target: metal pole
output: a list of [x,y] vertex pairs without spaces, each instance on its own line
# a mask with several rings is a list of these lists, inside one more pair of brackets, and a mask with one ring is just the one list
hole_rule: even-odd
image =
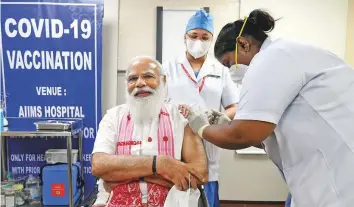
[[67,152],[68,170],[68,178],[69,184],[68,182],[69,196],[69,205],[70,207],[74,207],[74,203],[73,198],[74,197],[73,192],[72,172],[72,140],[72,136],[68,136],[67,139]]
[[[81,170],[81,178],[84,179],[84,170],[83,153],[83,132],[84,131],[80,130],[78,135],[79,141],[79,155]],[[82,195],[82,201],[84,201],[84,187],[83,185],[81,191]]]
[[6,137],[1,136],[1,161],[2,169],[1,176],[4,181],[6,177],[6,165],[5,161],[7,158],[5,160],[5,148],[6,148],[5,144],[6,146],[5,141]]

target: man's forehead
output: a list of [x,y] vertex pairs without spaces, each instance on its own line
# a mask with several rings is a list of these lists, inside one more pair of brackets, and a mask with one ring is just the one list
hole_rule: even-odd
[[149,74],[158,75],[156,70],[152,69],[131,69],[129,73],[127,74],[130,75],[145,74]]
[[159,72],[158,67],[156,64],[150,61],[145,61],[137,60],[132,63],[132,67],[130,69],[129,74],[144,73],[151,73],[157,75],[158,75]]

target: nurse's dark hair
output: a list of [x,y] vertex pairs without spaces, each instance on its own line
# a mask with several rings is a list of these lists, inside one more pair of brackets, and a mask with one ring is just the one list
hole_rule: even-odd
[[[265,11],[259,9],[255,9],[249,14],[248,19],[244,27],[243,31],[241,35],[243,37],[252,37],[260,43],[259,48],[268,36],[269,35],[265,34],[273,30],[275,25],[275,20],[270,14]],[[236,41],[244,22],[244,18],[231,23],[226,24],[221,30],[217,38],[214,49],[215,58],[219,58],[227,52],[234,51],[236,46]]]

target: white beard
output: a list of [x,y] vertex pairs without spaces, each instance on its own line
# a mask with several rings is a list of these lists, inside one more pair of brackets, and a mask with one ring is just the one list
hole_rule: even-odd
[[160,112],[165,100],[166,92],[166,87],[165,87],[163,82],[161,82],[158,88],[155,90],[148,87],[144,87],[143,89],[150,91],[152,91],[152,94],[146,97],[135,97],[134,95],[139,89],[135,88],[133,92],[132,91],[130,95],[127,91],[126,96],[127,104],[129,108],[131,117],[135,124],[136,123],[143,123],[150,122],[155,118],[157,118]]

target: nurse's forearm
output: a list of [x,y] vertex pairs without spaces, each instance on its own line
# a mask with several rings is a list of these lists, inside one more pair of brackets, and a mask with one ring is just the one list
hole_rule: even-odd
[[257,145],[255,145],[253,146],[260,149],[264,149],[263,145],[261,144]]
[[233,145],[234,149],[233,147],[232,150],[240,150],[245,149],[251,147],[251,145],[245,145],[239,144],[241,145]]
[[271,123],[259,121],[245,120],[234,120],[225,124],[217,125],[210,125],[204,128],[200,129],[204,131],[199,132],[204,139],[222,148],[229,149],[238,149],[241,145],[257,146],[269,136],[275,129],[276,125]]
[[203,139],[204,139],[222,148],[226,149],[230,149],[234,150],[238,149],[242,149],[251,145],[248,140],[245,140],[238,131],[233,129],[235,123],[231,122],[219,125],[211,125],[205,128],[202,135],[203,135]]
[[232,120],[234,117],[236,113],[237,107],[237,105],[235,104],[233,104],[225,108],[225,114]]
[[249,145],[238,145],[238,148],[233,149],[235,150],[239,150],[244,149],[251,147],[255,147],[260,149],[264,149],[262,145],[260,144],[258,145],[253,145],[255,146]]
[[222,148],[227,149],[239,149],[243,147],[259,145],[263,140],[263,130],[254,125],[253,126],[254,121],[246,121],[234,120],[227,123],[218,125],[211,125],[206,127],[203,131],[203,139],[204,139]]

